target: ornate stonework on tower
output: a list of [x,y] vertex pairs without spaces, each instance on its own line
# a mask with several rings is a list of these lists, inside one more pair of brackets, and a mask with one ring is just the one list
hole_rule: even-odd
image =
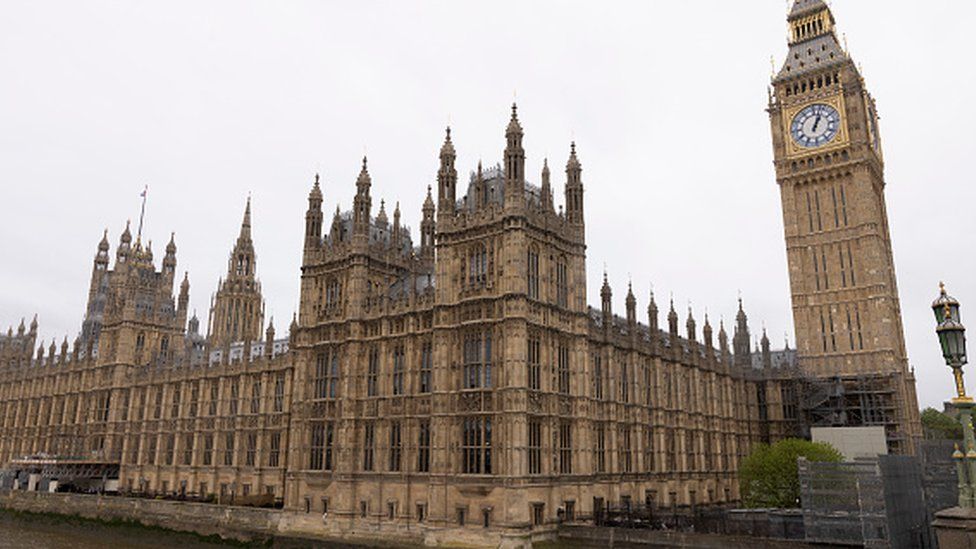
[[251,342],[260,341],[263,326],[264,308],[260,282],[256,279],[256,258],[251,235],[251,202],[248,198],[240,233],[228,261],[227,277],[219,282],[217,291],[212,300],[209,326],[211,346],[219,348],[238,341]]
[[871,390],[864,390],[877,404],[847,409],[846,424],[886,425],[891,449],[911,453],[912,439],[920,434],[914,379],[908,367],[884,194],[884,165],[876,106],[855,63],[837,41],[834,16],[824,0],[797,0],[788,16],[790,34],[788,58],[772,82],[768,112],[770,118],[777,179],[781,192],[794,318],[800,365],[809,374],[820,378],[841,377],[853,384],[870,384]]

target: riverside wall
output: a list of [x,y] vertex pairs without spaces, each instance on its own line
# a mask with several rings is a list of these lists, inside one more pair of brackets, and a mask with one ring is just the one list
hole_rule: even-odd
[[380,547],[413,547],[432,546],[520,548],[531,547],[532,542],[555,538],[555,531],[514,534],[487,532],[479,528],[432,528],[416,524],[411,527],[388,525],[378,517],[373,526],[361,524],[354,530],[350,522],[331,517],[325,522],[321,514],[237,506],[113,496],[10,490],[0,492],[0,509],[34,513],[64,515],[109,522],[122,521],[207,536],[216,536],[245,543],[272,543],[276,547],[357,546]]

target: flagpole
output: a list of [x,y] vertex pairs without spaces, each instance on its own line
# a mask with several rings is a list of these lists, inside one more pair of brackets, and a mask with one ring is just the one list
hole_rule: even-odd
[[141,241],[141,232],[143,227],[143,223],[145,210],[146,201],[147,197],[148,185],[146,185],[143,192],[141,194],[143,200],[142,201],[139,224],[137,234],[137,242]]

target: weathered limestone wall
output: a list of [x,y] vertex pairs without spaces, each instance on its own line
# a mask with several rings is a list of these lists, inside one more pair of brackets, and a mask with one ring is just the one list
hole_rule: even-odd
[[241,541],[251,541],[269,538],[277,534],[282,512],[278,510],[222,506],[207,504],[106,496],[18,491],[0,492],[0,507],[20,511],[69,515],[99,520],[123,520],[180,531],[194,532],[205,536],[214,535]]
[[555,530],[523,535],[500,534],[494,531],[485,536],[485,531],[476,527],[451,529],[429,528],[424,525],[394,528],[388,523],[377,522],[377,527],[371,530],[343,528],[343,521],[333,517],[324,525],[321,514],[161,500],[107,496],[19,491],[0,491],[0,508],[26,512],[68,515],[106,521],[123,520],[179,531],[191,532],[206,536],[215,535],[244,542],[267,540],[274,538],[281,541],[314,540],[342,544],[364,544],[373,547],[397,547],[445,545],[475,547],[523,548],[530,546],[533,539],[552,539]]

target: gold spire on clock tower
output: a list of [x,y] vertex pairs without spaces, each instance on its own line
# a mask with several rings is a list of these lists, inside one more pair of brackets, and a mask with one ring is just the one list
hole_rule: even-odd
[[788,18],[790,33],[788,57],[773,80],[769,108],[777,181],[780,186],[794,318],[800,364],[807,373],[819,378],[838,377],[877,384],[878,405],[847,414],[850,423],[885,426],[891,450],[910,453],[920,430],[913,375],[909,371],[886,211],[884,170],[875,104],[857,68],[837,39],[833,14],[824,0],[796,0]]

